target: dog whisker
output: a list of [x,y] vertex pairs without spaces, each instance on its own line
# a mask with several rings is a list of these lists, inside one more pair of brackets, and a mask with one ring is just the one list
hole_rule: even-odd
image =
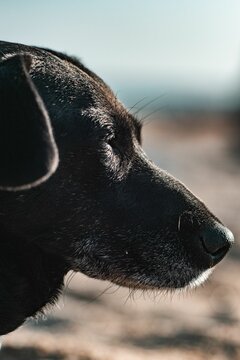
[[148,102],[141,107],[135,112],[134,111],[133,115],[137,115],[138,113],[146,108],[150,105],[157,101],[158,100],[164,97],[165,95],[166,94],[162,94],[158,96]]
[[181,220],[182,214],[180,214],[178,220],[178,232],[180,232],[181,228]]
[[113,287],[117,285],[114,285],[116,284],[110,283],[108,286],[95,297],[89,302],[91,303],[95,301],[105,294],[113,294],[117,292],[119,290],[120,286],[117,287],[113,292],[109,292],[109,290],[113,288]]
[[124,300],[124,305],[126,305],[128,301],[129,300],[134,301],[134,294],[136,290],[135,288],[128,288],[129,292],[129,293],[125,301]]
[[165,108],[166,108],[166,106],[162,106],[160,107],[156,109],[155,109],[145,116],[140,120],[143,125],[144,126],[148,125],[153,119],[150,119],[148,122],[144,121],[153,115],[156,114],[161,111]]
[[132,109],[137,108],[135,107],[147,98],[146,96],[144,97],[138,101],[132,106],[128,109],[128,113],[130,113]]

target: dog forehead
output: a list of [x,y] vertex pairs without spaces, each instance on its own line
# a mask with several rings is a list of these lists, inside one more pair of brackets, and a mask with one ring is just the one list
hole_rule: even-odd
[[42,94],[50,113],[54,118],[52,119],[54,123],[57,116],[57,122],[61,119],[65,123],[65,116],[69,119],[70,117],[88,120],[90,125],[106,128],[114,127],[115,128],[135,129],[138,123],[117,98],[109,87],[97,76],[84,67],[83,69],[78,67],[67,60],[56,57],[50,53],[46,58],[36,57],[31,74],[33,79],[37,84]]
[[128,112],[124,106],[118,99],[109,86],[97,75],[82,64],[77,58],[69,56],[65,54],[57,52],[53,50],[47,49],[41,49],[57,58],[62,61],[62,62],[66,67],[65,75],[70,76],[74,76],[74,78],[80,77],[81,81],[87,82],[86,89],[78,89],[83,91],[86,95],[88,90],[92,96],[93,94],[94,102],[94,107],[91,102],[89,102],[90,108],[83,110],[83,114],[87,115],[93,119],[97,119],[103,124],[107,124],[109,117],[116,120],[120,124],[121,122],[125,123],[128,122],[132,124],[136,127],[140,127],[139,122]]
[[0,47],[5,57],[12,56],[17,53],[28,53],[32,58],[32,65],[30,71],[30,75],[41,95],[49,113],[54,128],[61,124],[63,133],[66,126],[69,128],[77,126],[75,119],[82,118],[89,120],[89,125],[104,127],[112,127],[114,124],[115,129],[124,129],[127,131],[132,130],[139,135],[141,125],[127,110],[104,81],[94,73],[83,65],[80,61],[67,55],[51,50],[10,43],[0,42]]

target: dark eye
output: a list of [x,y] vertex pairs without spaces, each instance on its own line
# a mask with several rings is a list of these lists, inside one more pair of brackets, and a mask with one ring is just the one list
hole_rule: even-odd
[[121,156],[121,152],[117,143],[116,138],[112,138],[107,141],[108,144],[112,149],[116,155]]

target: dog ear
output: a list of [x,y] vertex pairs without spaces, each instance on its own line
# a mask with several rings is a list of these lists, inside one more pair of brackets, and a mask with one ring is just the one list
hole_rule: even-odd
[[67,271],[67,267],[61,258],[46,252],[31,243],[27,243],[24,239],[19,239],[12,237],[6,237],[1,234],[0,271],[1,282],[0,283],[0,292],[1,296],[0,307],[0,335],[6,334],[14,330],[24,323],[26,319],[33,316],[40,311],[46,304],[53,304],[56,300],[63,285],[64,276]]
[[32,60],[30,55],[16,55],[4,60],[0,64],[0,170],[0,189],[9,190],[19,190],[26,189],[39,184],[46,180],[56,170],[58,163],[58,152],[52,132],[50,121],[46,110],[42,100],[34,84],[29,75]]

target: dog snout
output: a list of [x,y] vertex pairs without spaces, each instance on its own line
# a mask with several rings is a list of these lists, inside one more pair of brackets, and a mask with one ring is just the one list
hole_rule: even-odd
[[202,246],[203,251],[209,256],[210,266],[214,266],[221,261],[228,251],[230,247],[234,241],[234,236],[232,232],[226,227],[219,223],[215,223],[214,225],[209,225],[205,226],[198,236],[198,240]]

